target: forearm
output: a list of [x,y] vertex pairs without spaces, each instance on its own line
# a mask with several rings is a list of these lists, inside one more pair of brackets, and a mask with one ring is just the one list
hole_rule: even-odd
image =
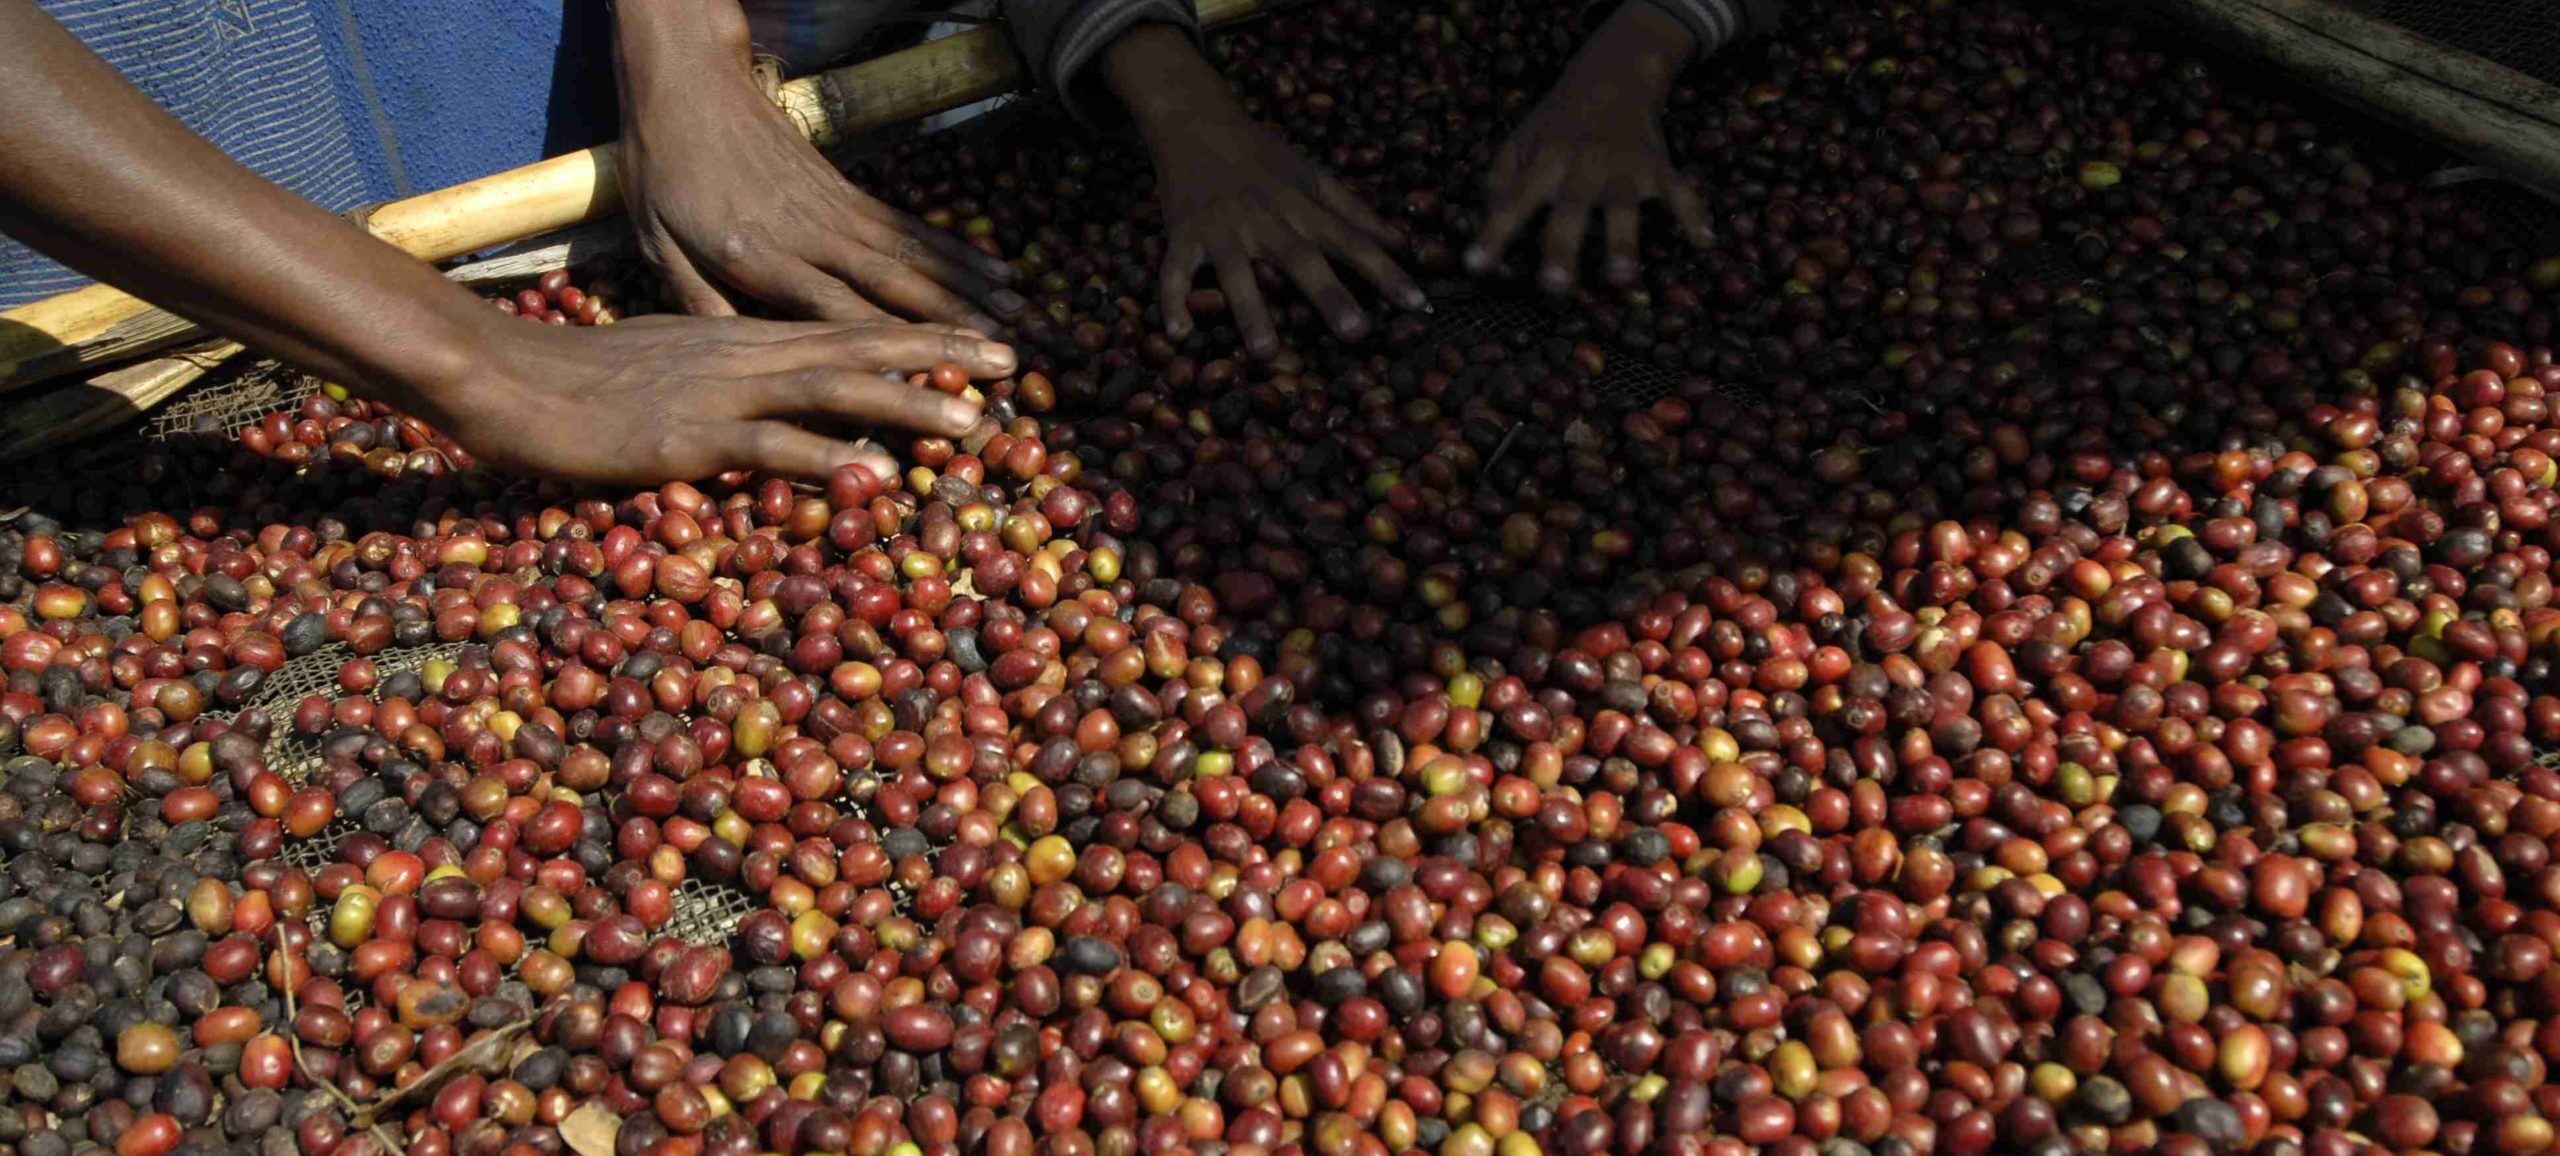
[[1158,147],[1174,133],[1244,121],[1244,112],[1222,78],[1181,30],[1161,23],[1134,27],[1117,39],[1102,57],[1102,76],[1152,146]]
[[612,3],[616,76],[626,123],[633,119],[634,108],[660,96],[670,98],[709,79],[746,78],[752,52],[748,22],[737,0],[616,0]]
[[28,0],[0,0],[0,131],[0,227],[60,261],[277,356],[433,419],[440,415],[439,386],[471,380],[476,337],[496,314],[434,270],[232,162],[150,101]]
[[1668,95],[1678,74],[1697,53],[1698,40],[1687,25],[1670,11],[1651,0],[1625,0],[1568,64],[1568,74],[1583,74],[1595,82],[1623,88],[1658,102]]

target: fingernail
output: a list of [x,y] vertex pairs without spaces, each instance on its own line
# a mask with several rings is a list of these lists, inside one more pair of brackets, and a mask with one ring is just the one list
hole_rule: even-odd
[[983,342],[980,347],[980,356],[987,367],[1001,374],[1011,374],[1017,363],[1015,351],[1008,345],[998,342]]
[[1000,313],[1009,316],[1019,313],[1028,306],[1028,301],[1023,295],[1008,289],[998,289],[990,294],[991,305]]
[[1402,303],[1406,309],[1421,310],[1426,312],[1430,311],[1430,303],[1426,294],[1416,286],[1408,289],[1402,296]]
[[1472,271],[1479,273],[1487,271],[1492,265],[1491,255],[1482,246],[1471,246],[1465,250],[1462,259],[1466,266]]
[[1613,284],[1623,285],[1632,281],[1638,276],[1640,270],[1636,262],[1626,259],[1612,260],[1608,266],[1607,275]]
[[1343,313],[1335,318],[1334,327],[1338,335],[1346,340],[1356,340],[1366,335],[1368,324],[1366,314],[1355,310]]
[[1009,263],[999,259],[990,257],[986,259],[983,265],[989,276],[1001,281],[1010,282],[1018,279],[1019,271]]
[[997,318],[983,314],[972,314],[964,324],[992,337],[1002,329],[1002,323]]
[[965,433],[981,418],[981,410],[977,405],[957,398],[949,398],[941,405],[944,427]]
[[1538,279],[1542,288],[1551,293],[1564,293],[1572,288],[1572,278],[1570,272],[1560,265],[1547,265],[1541,269]]

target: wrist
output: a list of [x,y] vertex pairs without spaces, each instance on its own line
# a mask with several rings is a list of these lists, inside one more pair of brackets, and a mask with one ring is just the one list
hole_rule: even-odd
[[504,350],[514,339],[536,336],[527,323],[497,311],[469,292],[457,292],[421,313],[421,322],[400,332],[389,347],[358,352],[360,381],[349,383],[360,391],[449,432],[486,407],[475,400],[506,392],[501,382],[512,359]]
[[627,121],[634,105],[661,98],[682,100],[688,91],[697,100],[709,81],[716,91],[720,80],[733,78],[743,84],[749,77],[751,46],[749,26],[736,0],[617,0],[613,5],[616,73]]
[[1605,79],[1607,86],[1643,96],[1657,102],[1667,97],[1678,75],[1696,54],[1697,41],[1686,24],[1669,10],[1649,0],[1625,0],[1575,56],[1569,70]]
[[1225,83],[1180,30],[1163,24],[1144,24],[1126,31],[1104,54],[1101,72],[1140,130],[1152,144],[1183,132],[1244,122],[1247,118]]

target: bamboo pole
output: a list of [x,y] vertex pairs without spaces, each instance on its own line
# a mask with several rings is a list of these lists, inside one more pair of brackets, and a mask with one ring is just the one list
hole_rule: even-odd
[[[612,215],[623,208],[614,164],[616,145],[611,142],[380,207],[362,221],[372,234],[424,260],[439,262]],[[858,134],[1005,94],[1023,81],[1017,57],[1000,29],[977,28],[861,63],[782,84],[776,99],[799,128],[823,149]],[[173,345],[198,332],[195,325],[105,285],[95,285],[0,313],[0,393],[87,367]],[[1264,0],[1197,0],[1198,17],[1205,28],[1232,24],[1265,8]]]
[[2453,50],[2327,0],[2164,0],[2157,8],[2169,17],[2285,68],[2291,76],[2500,170],[2547,196],[2560,196],[2560,89],[2471,55]]

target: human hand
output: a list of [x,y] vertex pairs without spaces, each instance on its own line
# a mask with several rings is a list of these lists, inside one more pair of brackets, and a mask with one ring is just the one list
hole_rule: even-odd
[[1633,283],[1641,271],[1638,246],[1643,204],[1664,201],[1691,245],[1711,245],[1714,234],[1705,206],[1693,186],[1673,167],[1659,125],[1660,105],[1694,41],[1676,19],[1652,3],[1628,3],[1584,46],[1554,88],[1496,153],[1487,172],[1489,207],[1483,230],[1463,255],[1467,267],[1480,275],[1494,270],[1509,243],[1542,208],[1545,212],[1538,282],[1545,291],[1560,294],[1572,289],[1591,215],[1597,210],[1603,230],[1604,276],[1613,286]]
[[1187,302],[1200,267],[1212,266],[1250,354],[1268,358],[1278,350],[1278,337],[1252,267],[1256,260],[1270,261],[1310,298],[1336,336],[1355,341],[1369,332],[1369,317],[1332,268],[1336,260],[1353,268],[1388,300],[1406,308],[1422,308],[1425,295],[1387,253],[1401,238],[1340,181],[1302,157],[1275,133],[1251,121],[1189,42],[1168,28],[1135,29],[1114,46],[1107,62],[1115,85],[1129,103],[1155,159],[1167,232],[1160,293],[1165,326],[1172,337],[1185,337],[1194,325]]
[[501,323],[490,327],[463,374],[450,380],[407,384],[427,417],[483,461],[502,468],[592,483],[654,484],[743,468],[816,479],[845,463],[861,464],[883,479],[899,476],[896,461],[878,448],[837,440],[794,424],[793,418],[833,418],[957,439],[979,421],[979,405],[952,394],[908,384],[902,376],[953,363],[977,379],[1009,375],[1017,364],[1012,350],[959,327],[898,323],[812,323],[652,316],[594,329]]
[[617,11],[662,14],[628,16],[619,32],[624,128],[616,159],[617,174],[646,258],[670,283],[686,311],[706,317],[734,314],[726,289],[806,317],[837,321],[886,320],[887,312],[991,332],[1027,303],[1003,284],[1015,275],[1008,264],[871,197],[844,178],[756,88],[744,64],[742,16],[735,47],[703,28],[649,25],[648,20],[681,21],[670,9],[624,4]]
[[1222,133],[1194,134],[1160,165],[1160,194],[1168,228],[1161,284],[1161,305],[1168,334],[1179,339],[1193,328],[1187,301],[1200,267],[1212,266],[1251,355],[1268,358],[1278,350],[1276,331],[1251,265],[1255,260],[1271,261],[1311,300],[1337,337],[1354,342],[1369,332],[1369,317],[1332,268],[1334,260],[1349,265],[1388,299],[1406,308],[1422,308],[1425,295],[1385,252],[1399,237],[1336,179],[1305,160],[1270,131],[1249,122]]

